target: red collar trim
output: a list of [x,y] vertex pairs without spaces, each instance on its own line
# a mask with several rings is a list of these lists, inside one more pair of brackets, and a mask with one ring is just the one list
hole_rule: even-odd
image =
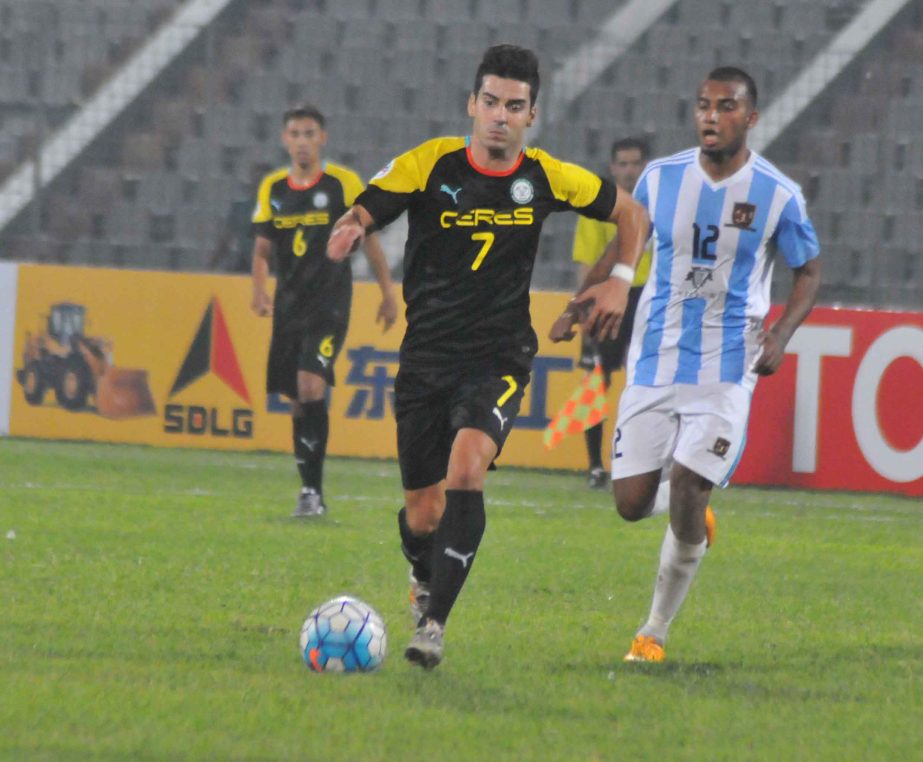
[[520,167],[525,155],[524,151],[521,151],[516,163],[509,169],[504,171],[494,171],[479,166],[475,161],[472,154],[471,145],[466,146],[466,154],[469,164],[478,172],[488,176],[499,177],[503,177],[511,175]]
[[297,191],[303,191],[309,189],[318,183],[324,174],[322,169],[318,174],[304,185],[300,185],[295,182],[290,173],[287,178],[287,183],[290,189]]

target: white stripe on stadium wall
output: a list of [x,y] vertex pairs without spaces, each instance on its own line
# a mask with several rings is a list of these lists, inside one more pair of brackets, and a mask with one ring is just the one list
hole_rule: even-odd
[[[869,0],[853,19],[814,59],[774,102],[762,111],[761,118],[748,142],[751,148],[759,153],[766,149],[854,59],[871,41],[911,0]],[[548,98],[539,114],[535,140],[543,125],[549,126],[564,118],[568,108],[610,65],[623,56],[636,41],[674,4],[677,0],[630,0],[602,23],[597,36],[580,47],[564,61],[551,78]]]
[[16,311],[18,266],[13,263],[0,263],[0,437],[9,434],[11,396],[14,383],[14,334]]
[[188,0],[171,19],[158,29],[94,96],[42,145],[37,170],[34,160],[25,161],[0,187],[0,231],[35,198],[36,185],[44,188],[104,131],[219,14],[232,0]]

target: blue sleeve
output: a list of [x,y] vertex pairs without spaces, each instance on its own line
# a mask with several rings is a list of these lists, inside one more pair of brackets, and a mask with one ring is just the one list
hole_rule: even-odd
[[649,173],[646,169],[642,174],[637,183],[632,196],[648,211],[651,221],[647,236],[649,239],[653,231],[654,227],[653,222],[653,211],[650,207],[649,189],[648,180]]
[[645,171],[637,183],[633,193],[634,198],[645,207],[649,209],[649,194],[647,178],[649,174]]
[[791,268],[797,268],[819,255],[820,249],[814,226],[804,210],[803,202],[797,196],[793,196],[784,208],[773,238],[778,248]]

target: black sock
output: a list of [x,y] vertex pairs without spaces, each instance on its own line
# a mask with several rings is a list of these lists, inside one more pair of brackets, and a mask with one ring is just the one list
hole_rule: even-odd
[[423,535],[414,534],[410,529],[406,520],[406,507],[402,507],[398,514],[398,522],[401,541],[401,549],[405,557],[412,565],[414,577],[420,582],[427,583],[431,580],[432,572],[432,552],[435,532]]
[[432,561],[432,575],[429,606],[424,618],[430,618],[444,624],[467,577],[485,529],[486,519],[482,491],[447,490],[445,512],[435,533]]
[[589,459],[590,469],[602,467],[601,451],[602,447],[602,422],[585,430],[585,439]]
[[325,399],[301,404],[303,415],[293,418],[293,437],[294,453],[303,485],[322,494],[322,479],[329,427],[329,418]]

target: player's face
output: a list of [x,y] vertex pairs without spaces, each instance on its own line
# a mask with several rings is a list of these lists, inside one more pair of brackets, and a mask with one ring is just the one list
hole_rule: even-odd
[[484,75],[479,91],[469,96],[468,113],[473,119],[472,137],[497,158],[508,158],[520,151],[524,143],[524,134],[527,127],[531,126],[535,115],[535,107],[530,105],[530,87],[528,83],[517,80],[503,78],[493,75]]
[[744,82],[705,80],[698,93],[694,117],[701,150],[708,156],[715,159],[734,156],[745,147],[747,131],[757,123],[757,113],[751,104]]
[[313,118],[295,118],[288,121],[283,130],[281,139],[294,165],[302,169],[306,169],[319,160],[322,149],[326,142],[327,134]]
[[627,191],[632,192],[646,164],[645,160],[640,149],[632,148],[617,151],[610,165],[610,173],[617,186]]

